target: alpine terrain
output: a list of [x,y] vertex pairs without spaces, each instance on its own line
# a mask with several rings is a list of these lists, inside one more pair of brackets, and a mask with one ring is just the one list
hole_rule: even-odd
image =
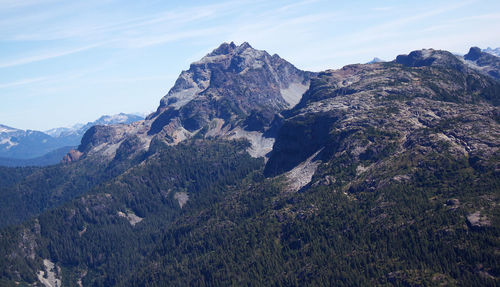
[[62,163],[48,167],[0,168],[0,286],[500,286],[500,58],[474,47],[463,57],[441,50],[425,49],[398,56],[392,61],[374,61],[316,73],[303,71],[276,55],[252,48],[249,44],[225,43],[182,72],[155,112],[140,121],[128,124],[91,126],[85,133],[79,146],[66,154]]
[[0,125],[0,166],[44,166],[59,163],[64,155],[71,149],[78,146],[85,132],[91,127],[95,125],[127,124],[144,119],[136,115],[120,113],[112,116],[105,115],[95,121],[84,124],[78,124],[70,128],[55,128],[44,132],[31,130],[22,130],[9,127],[4,125]]

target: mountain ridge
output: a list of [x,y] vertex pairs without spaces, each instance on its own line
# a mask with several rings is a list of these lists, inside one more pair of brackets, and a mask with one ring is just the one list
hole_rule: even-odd
[[[6,220],[11,212],[23,217],[24,223],[0,229],[0,278],[6,284],[45,282],[45,277],[60,281],[63,285],[108,286],[270,285],[283,286],[429,286],[437,285],[494,286],[499,283],[500,185],[500,82],[489,73],[478,68],[477,59],[465,59],[441,50],[428,49],[413,51],[390,62],[348,65],[340,69],[307,74],[295,70],[275,57],[251,50],[248,44],[225,43],[184,72],[159,109],[144,120],[127,125],[95,126],[88,130],[68,163],[44,169],[0,169],[6,181],[0,183],[0,219]],[[297,104],[285,106],[279,79],[271,75],[279,66],[288,68],[287,81],[307,80],[308,87]],[[251,153],[258,140],[272,139],[260,144],[271,147],[270,154]],[[272,103],[258,109],[249,109],[244,97],[260,100],[260,96],[270,97],[254,105]],[[19,199],[19,207],[8,210],[2,206]],[[182,88],[200,91],[182,94]],[[256,56],[242,57],[242,51]]]
[[61,154],[60,149],[66,149],[66,152],[79,145],[84,133],[91,127],[98,124],[104,125],[108,124],[129,123],[144,119],[136,115],[122,113],[112,116],[104,115],[95,121],[84,124],[78,124],[70,128],[56,128],[45,131],[23,130],[9,127],[4,125],[0,125],[0,156],[5,163],[9,165],[23,166],[29,164],[40,165],[57,164],[62,158],[57,159],[53,154],[49,156],[49,153],[59,150],[56,154]]
[[102,146],[103,141],[98,139],[88,140],[77,149],[85,154],[102,154],[111,159],[119,145],[126,141],[128,136],[137,138],[141,143],[137,145],[137,152],[145,150],[153,139],[157,138],[174,145],[194,136],[211,137],[225,137],[231,139],[246,138],[253,144],[249,149],[253,156],[263,156],[269,152],[272,146],[272,139],[264,137],[264,133],[271,123],[275,114],[295,104],[307,87],[307,83],[314,73],[299,70],[277,55],[271,56],[267,52],[255,49],[245,42],[238,46],[233,42],[222,44],[200,60],[191,64],[189,69],[182,72],[172,88],[161,100],[157,111],[147,117],[143,122],[125,127],[118,127],[114,130],[96,128],[87,138],[94,136],[111,138],[112,145]]

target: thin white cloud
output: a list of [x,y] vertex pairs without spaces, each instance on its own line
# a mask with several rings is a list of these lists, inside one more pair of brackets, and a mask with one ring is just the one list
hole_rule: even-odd
[[366,33],[371,33],[383,30],[392,29],[396,29],[400,28],[405,25],[418,21],[435,16],[439,15],[458,9],[476,2],[477,1],[463,1],[457,3],[453,5],[448,5],[433,9],[413,16],[408,17],[402,17],[398,19],[384,23],[380,25],[370,28],[364,31]]
[[320,2],[320,0],[305,0],[295,3],[286,5],[279,8],[278,11],[285,11],[294,10],[301,7]]
[[51,59],[68,55],[73,54],[91,49],[98,47],[103,45],[103,43],[99,43],[62,51],[53,51],[40,54],[32,56],[29,56],[13,60],[8,61],[0,62],[0,68],[5,68],[17,66],[41,61]]
[[15,87],[24,85],[31,84],[43,81],[43,80],[48,79],[45,77],[39,77],[35,78],[29,78],[16,81],[8,83],[0,83],[0,89],[7,88]]
[[152,35],[146,36],[132,37],[121,39],[117,39],[117,43],[128,48],[142,48],[150,46],[168,43],[194,38],[212,36],[223,31],[224,27],[209,27],[211,28],[186,30],[186,31],[170,33],[164,33],[161,35]]
[[14,1],[10,0],[0,0],[0,12],[7,10],[15,9],[20,8],[25,8],[31,6],[41,5],[53,2],[56,2],[60,0],[18,0]]
[[449,21],[450,24],[455,24],[464,22],[477,21],[497,20],[500,19],[500,13],[489,13],[491,14],[486,14],[469,16],[455,19]]
[[112,78],[114,77],[106,78],[101,78],[93,80],[85,81],[87,82],[95,84],[100,83],[107,83],[105,84],[114,83],[119,83],[140,82],[154,81],[161,80],[174,80],[179,76],[177,75],[172,74],[168,74],[166,75],[144,76],[130,77]]
[[399,35],[404,36],[408,31],[405,30],[408,25],[433,17],[462,8],[475,2],[475,0],[469,0],[456,3],[453,5],[448,5],[440,7],[434,7],[433,9],[411,16],[405,16],[376,25],[367,28],[358,32],[336,37],[330,40],[349,45],[359,45],[383,39],[395,39]]
[[58,17],[66,11],[75,11],[78,7],[69,6],[65,8],[60,8],[58,14],[50,10],[45,13],[33,15],[26,15],[20,18],[27,18],[19,22],[15,18],[1,21],[0,23],[5,23],[4,27],[7,27],[10,22],[26,23],[26,21],[39,22],[48,22],[49,25],[42,25],[41,29],[32,29],[21,33],[13,28],[3,31],[0,27],[0,35],[3,34],[3,39],[9,41],[36,41],[59,40],[86,40],[93,41],[105,39],[122,38],[128,35],[132,35],[138,31],[143,34],[149,34],[150,36],[159,35],[169,28],[178,28],[178,31],[184,26],[203,21],[207,21],[219,17],[230,14],[242,8],[241,4],[250,3],[250,1],[227,1],[222,3],[208,4],[184,8],[177,8],[173,10],[156,12],[146,16],[136,17],[128,17],[129,15],[123,15],[117,14],[115,18],[111,17],[104,12],[93,15],[88,15],[85,11],[75,19],[68,19],[66,25],[50,25],[50,19]]

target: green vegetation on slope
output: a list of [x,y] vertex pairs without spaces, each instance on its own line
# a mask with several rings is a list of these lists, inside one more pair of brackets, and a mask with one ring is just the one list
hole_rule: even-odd
[[[284,113],[269,161],[251,158],[246,151],[247,142],[207,139],[200,135],[174,146],[168,146],[156,138],[146,154],[133,154],[133,147],[141,141],[133,137],[119,148],[113,161],[98,167],[86,159],[73,165],[39,169],[2,170],[13,186],[46,188],[40,195],[58,198],[58,186],[68,187],[72,181],[59,178],[63,174],[86,175],[65,198],[39,208],[40,215],[26,223],[0,229],[0,284],[37,283],[36,273],[44,268],[41,261],[51,259],[64,286],[76,286],[79,281],[85,286],[447,286],[500,286],[500,188],[498,99],[499,83],[460,66],[453,56],[439,51],[427,51],[434,59],[426,66],[409,67],[394,63],[348,66],[340,70],[321,73],[297,107]],[[300,172],[290,173],[307,159],[312,159],[309,167],[316,168],[310,182],[297,192],[287,183],[302,179]],[[98,177],[105,172],[112,172],[105,177]],[[10,192],[8,184],[1,188]]]

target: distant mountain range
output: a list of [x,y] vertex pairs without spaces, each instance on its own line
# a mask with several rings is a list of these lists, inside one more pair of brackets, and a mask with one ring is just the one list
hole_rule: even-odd
[[498,57],[500,57],[500,47],[494,48],[494,49],[490,47],[487,48],[482,50],[484,52],[494,55]]
[[371,61],[367,62],[367,64],[371,64],[376,63],[383,62],[385,61],[377,57],[374,57]]
[[79,124],[69,127],[56,128],[45,131],[23,130],[3,125],[0,125],[0,165],[9,166],[44,165],[53,164],[59,162],[66,153],[72,148],[78,146],[85,132],[91,127],[97,125],[124,124],[129,124],[144,119],[139,115],[121,113],[113,116],[106,115],[101,117],[95,121],[84,124]]
[[471,47],[468,54],[464,55],[463,59],[465,60],[467,65],[472,68],[484,74],[486,74],[498,80],[500,79],[500,64],[499,57],[487,52],[482,52],[480,48],[476,47]]

